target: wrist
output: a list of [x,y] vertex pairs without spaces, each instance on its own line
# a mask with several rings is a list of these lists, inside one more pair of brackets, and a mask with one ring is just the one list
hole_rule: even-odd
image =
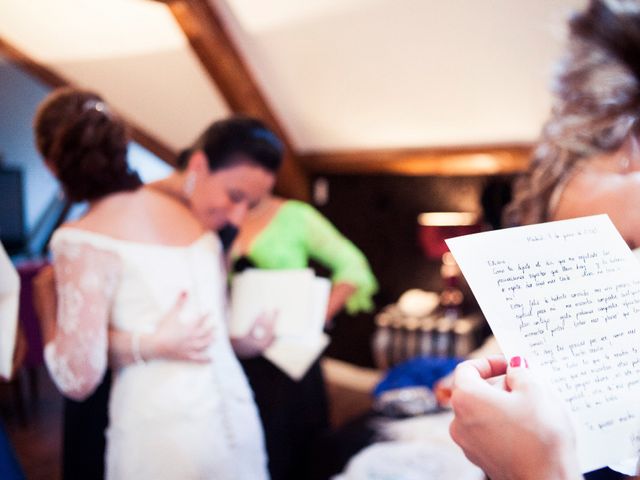
[[163,357],[166,351],[166,347],[165,343],[161,337],[155,334],[139,334],[139,353],[144,361]]
[[536,474],[529,480],[583,480],[578,461],[575,452],[571,451],[571,452],[562,453],[556,457],[555,455],[550,455],[545,462],[546,464],[542,474]]

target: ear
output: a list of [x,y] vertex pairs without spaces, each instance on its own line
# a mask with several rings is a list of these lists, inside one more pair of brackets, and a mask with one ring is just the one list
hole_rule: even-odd
[[197,174],[203,174],[208,173],[209,169],[207,155],[201,150],[197,150],[192,153],[187,163],[186,170],[188,172],[193,172]]

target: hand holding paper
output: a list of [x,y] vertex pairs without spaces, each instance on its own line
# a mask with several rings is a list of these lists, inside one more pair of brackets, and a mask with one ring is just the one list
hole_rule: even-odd
[[578,454],[582,471],[588,471],[629,458],[637,458],[640,447],[640,287],[640,265],[606,215],[489,232],[451,239],[447,243],[474,293],[502,349],[507,356],[524,355],[531,366],[562,399],[570,412],[576,428]]
[[[330,282],[325,279],[316,278],[311,270],[265,270],[251,269],[235,276],[232,287],[232,305],[230,328],[233,343],[240,356],[254,356],[261,353],[269,360],[295,380],[302,378],[309,368],[322,352],[328,343],[328,337],[322,334],[330,291]],[[269,324],[265,334],[269,341],[258,350],[254,349],[249,353],[244,347],[255,344],[255,340],[242,342],[264,326],[254,322],[265,312],[277,312],[273,325]]]

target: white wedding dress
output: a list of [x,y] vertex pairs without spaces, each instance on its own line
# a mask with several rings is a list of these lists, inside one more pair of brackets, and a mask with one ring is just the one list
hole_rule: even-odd
[[109,425],[107,433],[106,478],[110,479],[163,480],[213,479],[218,480],[259,480],[268,478],[262,430],[250,387],[229,343],[225,321],[225,279],[219,240],[209,232],[187,247],[176,247],[129,242],[65,226],[57,231],[52,242],[59,302],[57,337],[45,347],[46,364],[59,389],[72,398],[86,398],[100,382],[107,367],[108,325],[132,332],[152,332],[161,318],[175,303],[180,292],[188,292],[183,321],[193,321],[207,314],[215,329],[215,339],[210,348],[211,362],[207,364],[162,360],[135,363],[114,371],[109,410]]

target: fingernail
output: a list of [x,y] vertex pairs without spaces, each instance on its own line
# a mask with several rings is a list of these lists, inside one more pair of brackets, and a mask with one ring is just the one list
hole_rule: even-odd
[[187,291],[182,291],[180,294],[180,299],[185,299],[187,296]]
[[511,358],[510,363],[509,362],[510,367],[515,367],[513,368],[519,367],[521,366],[522,360],[520,356],[515,356]]
[[526,357],[524,360],[525,368],[529,368],[528,361],[527,363]]

